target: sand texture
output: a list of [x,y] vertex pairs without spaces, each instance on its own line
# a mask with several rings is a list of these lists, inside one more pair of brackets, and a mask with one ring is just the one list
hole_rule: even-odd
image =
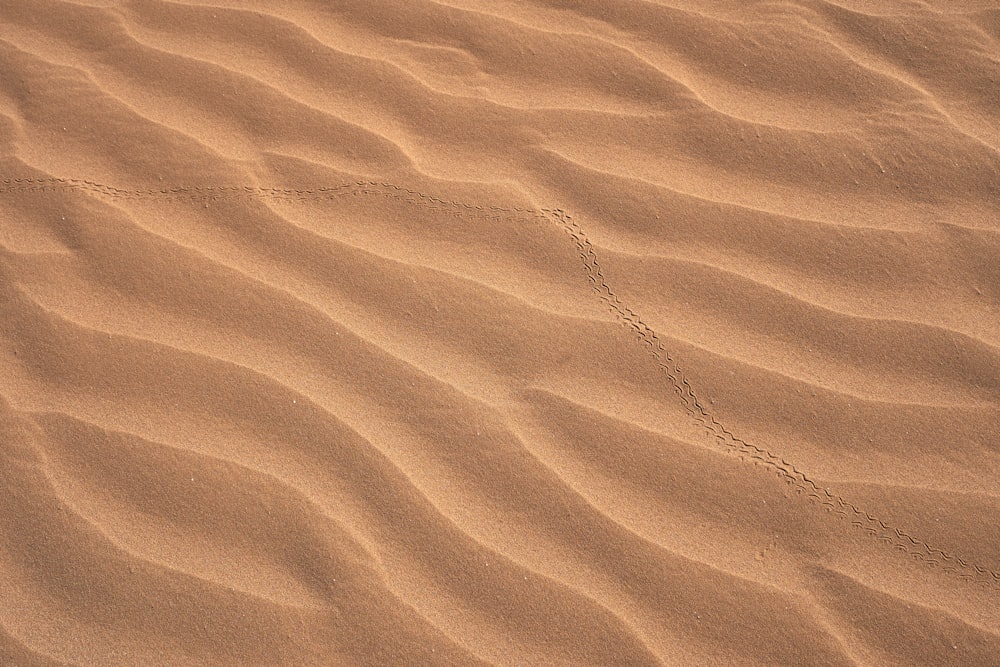
[[350,665],[1000,666],[1000,4],[994,0],[764,2],[707,0],[212,0],[0,0],[0,666]]

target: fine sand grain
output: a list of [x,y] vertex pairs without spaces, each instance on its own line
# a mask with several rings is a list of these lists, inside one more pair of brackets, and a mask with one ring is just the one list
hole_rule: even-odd
[[0,667],[38,665],[1000,665],[1000,5],[992,1],[451,0],[127,1],[0,0]]

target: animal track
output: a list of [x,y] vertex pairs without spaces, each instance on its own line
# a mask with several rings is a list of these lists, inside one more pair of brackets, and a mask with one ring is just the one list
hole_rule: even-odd
[[581,226],[562,209],[532,209],[513,207],[481,206],[441,199],[390,183],[374,181],[360,181],[336,186],[307,189],[270,188],[251,186],[174,187],[161,189],[127,190],[83,179],[39,178],[0,179],[0,193],[32,193],[50,191],[83,191],[112,198],[131,199],[155,198],[200,201],[247,198],[261,198],[298,201],[311,201],[345,196],[368,195],[387,197],[464,218],[497,220],[500,215],[518,214],[534,218],[541,222],[560,226],[570,237],[577,249],[592,287],[616,318],[635,335],[653,357],[670,382],[687,412],[721,448],[755,464],[769,468],[800,494],[881,541],[932,567],[974,583],[1000,588],[1000,573],[978,565],[946,552],[885,523],[842,497],[820,486],[789,462],[737,436],[724,426],[705,408],[681,369],[663,345],[657,334],[615,294],[605,278],[594,249]]

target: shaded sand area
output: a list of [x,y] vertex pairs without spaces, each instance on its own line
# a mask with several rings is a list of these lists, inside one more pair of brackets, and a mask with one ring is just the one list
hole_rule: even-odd
[[995,2],[618,0],[237,2],[0,0],[0,665],[1000,665],[1000,13]]

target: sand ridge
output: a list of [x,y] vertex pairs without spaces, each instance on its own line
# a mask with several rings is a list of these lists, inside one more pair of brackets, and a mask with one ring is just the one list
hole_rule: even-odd
[[1000,655],[1000,457],[1000,281],[997,11],[988,2],[466,2],[42,2],[0,2],[0,634],[2,664],[371,664],[986,665]]

